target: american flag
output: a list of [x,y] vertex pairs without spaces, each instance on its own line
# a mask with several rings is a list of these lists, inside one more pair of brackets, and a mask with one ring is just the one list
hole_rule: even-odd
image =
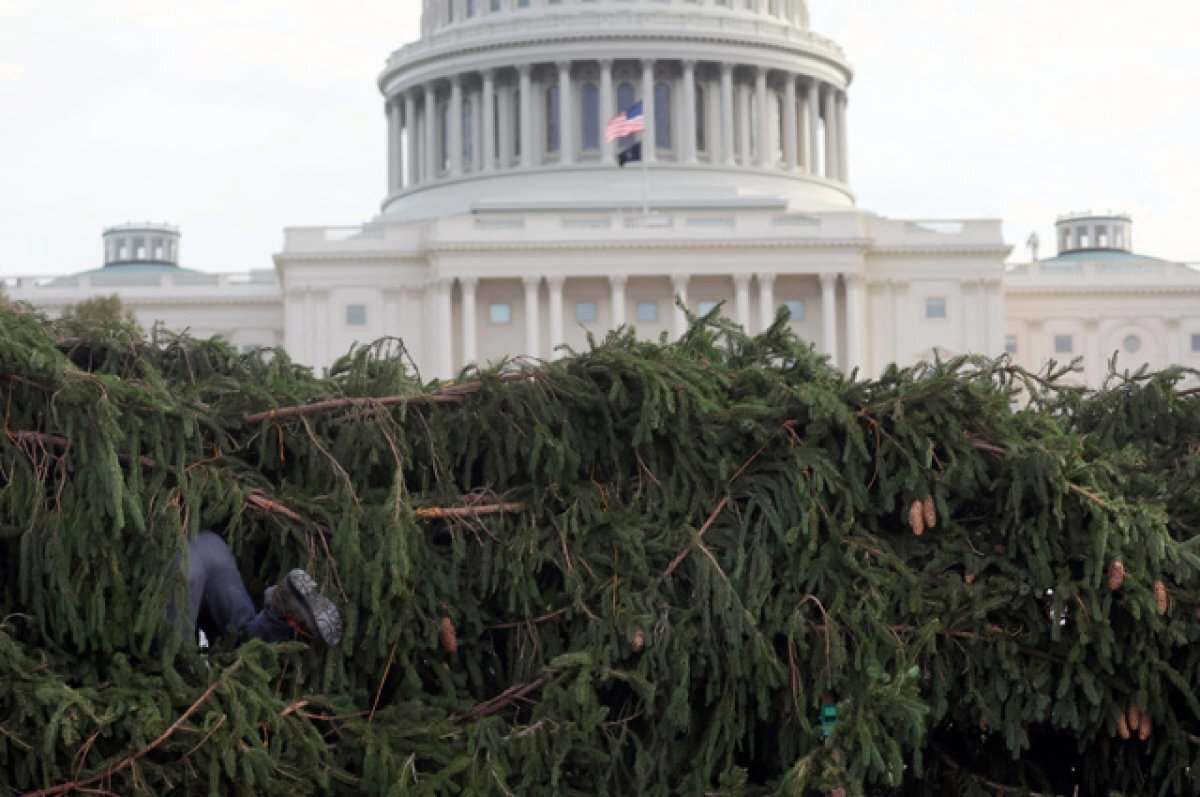
[[608,122],[605,133],[606,140],[610,141],[645,131],[645,117],[644,115],[643,102],[639,101],[627,110],[621,113]]

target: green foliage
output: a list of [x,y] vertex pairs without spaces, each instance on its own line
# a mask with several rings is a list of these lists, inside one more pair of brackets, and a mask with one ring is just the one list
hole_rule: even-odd
[[[677,343],[645,343],[625,331],[550,363],[464,373],[454,384],[420,384],[396,340],[354,350],[321,379],[277,351],[241,355],[223,343],[159,335],[149,341],[122,324],[70,326],[18,313],[0,315],[0,379],[5,410],[0,475],[0,793],[54,788],[115,794],[328,795],[818,795],[840,786],[851,795],[1194,793],[1199,789],[1200,555],[1200,397],[1181,389],[1184,371],[1124,375],[1094,394],[1060,385],[1061,373],[1028,374],[1006,362],[966,358],[890,371],[870,382],[843,378],[780,323],[756,338],[704,317]],[[177,563],[188,537],[209,526],[227,537],[254,595],[292,566],[306,567],[345,610],[346,638],[337,650],[225,640],[204,654],[177,638],[164,607],[183,598]],[[1116,739],[1117,717],[1133,704],[1154,718],[1148,741]],[[908,523],[912,503],[931,497],[938,522],[918,537]],[[1106,569],[1120,558],[1129,573],[1119,591],[1108,590]],[[825,739],[820,710],[834,703],[838,720]],[[441,642],[443,617],[456,628],[456,651]],[[1168,612],[1156,608],[1155,581],[1169,589]],[[333,402],[299,415],[284,408]],[[502,502],[521,508],[482,515]]]

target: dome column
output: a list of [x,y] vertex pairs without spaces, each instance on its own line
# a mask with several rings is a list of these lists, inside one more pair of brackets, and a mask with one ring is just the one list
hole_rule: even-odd
[[463,151],[464,147],[463,130],[463,93],[461,75],[455,75],[451,80],[451,94],[448,114],[449,118],[449,134],[447,139],[449,150],[449,173],[451,177],[457,177],[461,175],[463,170]]
[[838,136],[839,148],[838,152],[839,178],[844,183],[849,183],[848,156],[848,135],[846,118],[848,99],[844,91],[839,93],[837,104],[838,130]]
[[794,171],[797,167],[797,123],[798,119],[797,108],[796,81],[795,75],[788,73],[786,77],[783,105],[784,139],[783,145],[785,162],[787,170]]
[[656,152],[656,123],[654,81],[654,71],[655,63],[654,59],[642,59],[643,106],[645,122],[642,145],[642,158],[647,163],[653,163],[657,161]]
[[684,163],[695,164],[697,160],[696,145],[697,135],[696,100],[696,88],[695,75],[696,61],[686,59],[683,63],[683,108],[684,112],[683,127],[681,134],[681,149]]
[[404,120],[406,136],[404,141],[407,178],[405,182],[407,187],[413,186],[417,181],[418,156],[417,147],[416,100],[414,91],[410,89],[404,96]]
[[730,63],[722,63],[720,67],[721,79],[721,162],[725,165],[732,165],[734,161],[734,128],[733,123],[734,103],[732,75],[734,66]]
[[758,120],[755,145],[756,152],[754,161],[757,166],[765,167],[769,162],[770,120],[767,85],[767,69],[761,66],[756,68],[755,79],[755,91]]
[[531,64],[523,64],[519,66],[520,118],[520,146],[521,166],[526,169],[533,166],[533,155],[534,149],[532,111],[532,91]]
[[738,125],[738,146],[737,161],[743,168],[752,165],[752,150],[753,146],[752,135],[752,111],[751,90],[748,85],[736,86],[738,105],[736,113]]
[[821,170],[820,159],[820,138],[819,134],[820,120],[820,98],[819,85],[815,79],[810,79],[807,88],[807,127],[809,148],[807,162],[807,173],[813,176],[819,175]]
[[561,165],[570,165],[574,163],[574,150],[571,119],[572,102],[571,93],[571,61],[561,61],[557,63],[558,71],[559,93],[558,123],[559,131],[559,160]]
[[506,169],[510,167],[514,156],[513,137],[514,122],[511,85],[504,84],[498,93],[498,110],[499,124],[497,169]]
[[495,170],[496,133],[495,128],[495,94],[494,71],[489,69],[483,72],[482,101],[482,150],[481,167],[483,172],[491,172]]
[[[607,126],[608,121],[616,115],[612,72],[613,64],[612,60],[606,59],[599,62],[601,74],[600,103],[601,108],[600,117],[600,124]],[[615,155],[614,142],[608,139],[607,135],[601,135],[601,149],[602,161],[607,164],[612,162]]]
[[824,175],[827,179],[836,180],[839,174],[838,153],[840,146],[837,119],[837,104],[836,89],[832,86],[828,86],[823,96],[824,104],[823,113],[825,125],[825,168]]
[[400,110],[395,100],[390,100],[386,102],[387,127],[388,194],[393,193],[398,190],[400,181],[398,176],[400,172],[399,145]]
[[428,83],[425,88],[425,134],[422,144],[424,151],[424,181],[433,181],[438,173],[437,160],[436,90],[434,83]]

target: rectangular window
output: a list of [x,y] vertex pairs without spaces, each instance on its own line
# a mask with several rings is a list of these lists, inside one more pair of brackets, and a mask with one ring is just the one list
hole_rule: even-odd
[[1005,350],[1007,354],[1016,354],[1018,351],[1018,345],[1017,336],[1010,335],[1005,337]]
[[508,303],[492,303],[489,308],[489,318],[491,324],[498,325],[506,325],[511,323],[511,305]]
[[721,302],[717,300],[702,300],[697,303],[698,315],[704,316],[716,309]]
[[1074,349],[1073,342],[1073,336],[1068,334],[1060,334],[1054,336],[1054,343],[1055,353],[1062,354],[1068,354],[1072,353]]
[[595,302],[590,301],[575,303],[575,318],[578,323],[594,323],[597,318],[597,306]]
[[926,298],[925,315],[927,319],[945,319],[947,316],[946,299],[942,298]]
[[346,322],[347,326],[365,326],[367,321],[367,310],[365,305],[346,305]]
[[656,323],[659,319],[658,303],[654,301],[639,301],[636,306],[636,321],[646,323]]
[[1194,353],[1200,353],[1200,334],[1193,333],[1191,336],[1191,351]]
[[805,306],[803,300],[789,300],[782,303],[788,311],[792,321],[800,321],[804,319],[805,315]]

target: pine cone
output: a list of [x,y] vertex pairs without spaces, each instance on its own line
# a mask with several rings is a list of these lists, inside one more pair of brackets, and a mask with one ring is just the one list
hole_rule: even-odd
[[914,501],[910,507],[908,515],[909,523],[912,528],[914,534],[919,538],[923,535],[925,528],[924,513],[923,506],[921,501]]
[[1131,738],[1131,733],[1125,716],[1122,712],[1117,719],[1117,735],[1123,740],[1127,740]]
[[1139,730],[1142,720],[1142,715],[1139,708],[1135,704],[1131,704],[1127,711],[1126,716],[1128,726],[1131,731],[1135,731]]
[[1141,723],[1138,736],[1141,742],[1146,742],[1152,734],[1152,722],[1151,718],[1148,714],[1144,714],[1141,719]]
[[1117,591],[1123,584],[1126,573],[1122,560],[1116,559],[1111,562],[1108,569],[1108,588],[1112,591]]
[[926,497],[922,502],[922,511],[924,523],[927,529],[932,529],[937,527],[937,514],[935,500],[931,497]]
[[448,616],[442,618],[440,625],[440,639],[442,647],[446,652],[452,655],[457,653],[458,646],[456,630],[454,624]]
[[964,583],[969,586],[974,584],[976,580],[976,575],[972,572],[966,571],[963,577]]
[[1165,615],[1169,607],[1169,600],[1165,584],[1161,581],[1156,581],[1153,586],[1154,598],[1160,615]]
[[632,645],[632,649],[634,653],[639,653],[645,648],[645,636],[644,632],[641,628],[637,628],[633,636]]

